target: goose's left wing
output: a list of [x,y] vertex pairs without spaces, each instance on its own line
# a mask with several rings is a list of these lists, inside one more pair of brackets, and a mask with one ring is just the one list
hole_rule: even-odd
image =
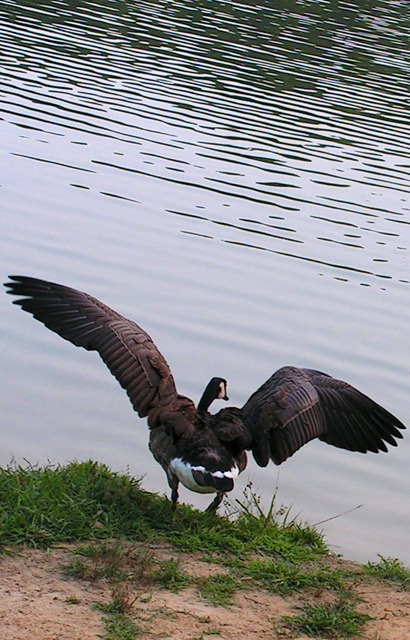
[[261,466],[266,466],[270,458],[279,465],[295,453],[298,449],[311,440],[317,438],[337,447],[364,453],[368,451],[376,452],[387,451],[386,443],[393,446],[397,445],[395,438],[403,438],[399,430],[406,428],[397,418],[371,399],[347,383],[315,370],[292,367],[283,367],[273,374],[249,399],[241,410],[243,421],[251,435],[252,440],[250,448],[257,463]]
[[59,284],[25,276],[10,276],[10,282],[5,284],[10,294],[21,297],[13,302],[20,306],[47,327],[75,345],[90,350],[96,350],[111,372],[126,391],[135,410],[141,417],[150,416],[150,412],[161,408],[165,409],[175,401],[177,394],[175,382],[168,364],[148,334],[138,325],[115,311],[94,297],[84,292]]

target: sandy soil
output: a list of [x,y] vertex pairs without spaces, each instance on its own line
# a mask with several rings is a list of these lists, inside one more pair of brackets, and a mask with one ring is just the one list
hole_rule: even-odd
[[[100,611],[96,610],[93,605],[111,601],[111,586],[103,581],[91,583],[64,576],[60,567],[72,558],[67,547],[49,550],[22,550],[18,556],[4,556],[0,561],[0,640],[96,640],[105,634]],[[284,598],[261,591],[245,591],[237,593],[235,603],[227,608],[215,607],[203,600],[197,590],[190,588],[176,594],[152,586],[136,585],[130,596],[134,601],[131,611],[132,618],[142,630],[141,639],[192,640],[204,637],[238,640],[241,636],[247,640],[273,639],[277,637],[275,627],[283,615],[294,614],[299,603],[297,596]],[[376,584],[356,587],[366,601],[359,607],[375,619],[366,626],[364,638],[368,640],[408,640],[410,636],[410,593],[396,591],[392,588]],[[199,575],[206,575],[221,571],[221,567],[204,563],[190,557],[181,557],[183,570]]]

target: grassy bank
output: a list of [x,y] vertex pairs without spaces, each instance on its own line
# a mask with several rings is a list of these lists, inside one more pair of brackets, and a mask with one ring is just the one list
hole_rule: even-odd
[[[71,542],[70,558],[62,569],[68,577],[90,582],[104,581],[110,585],[111,600],[99,605],[105,624],[107,640],[131,640],[143,634],[135,613],[135,603],[139,593],[161,588],[180,593],[193,588],[205,602],[217,607],[230,607],[239,593],[255,591],[286,596],[298,595],[298,607],[294,615],[283,616],[272,630],[273,637],[350,638],[361,635],[371,617],[361,609],[358,585],[368,581],[388,580],[399,589],[410,589],[410,572],[396,560],[382,558],[379,563],[362,566],[340,561],[328,552],[324,539],[315,529],[275,513],[273,506],[266,515],[261,511],[257,497],[249,489],[235,516],[230,518],[197,511],[181,504],[174,513],[168,500],[142,490],[138,481],[128,475],[114,473],[103,465],[88,462],[52,467],[11,467],[0,471],[0,548],[6,553],[23,545],[31,547],[52,547]],[[185,569],[183,559],[190,555],[199,566],[199,562],[213,566],[211,575],[198,575]],[[204,635],[219,635],[218,629],[209,629]]]

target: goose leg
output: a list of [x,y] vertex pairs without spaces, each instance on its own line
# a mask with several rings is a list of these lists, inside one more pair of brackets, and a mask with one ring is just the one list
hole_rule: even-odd
[[175,511],[178,500],[179,494],[178,489],[179,483],[178,479],[174,476],[170,478],[168,475],[168,482],[171,489],[171,493],[172,509]]
[[220,492],[218,491],[215,498],[214,499],[211,503],[206,509],[206,512],[212,512],[216,511],[219,506],[224,498],[225,494],[224,492]]
[[171,492],[172,508],[174,511],[176,508],[176,507],[179,495],[177,488],[173,488]]

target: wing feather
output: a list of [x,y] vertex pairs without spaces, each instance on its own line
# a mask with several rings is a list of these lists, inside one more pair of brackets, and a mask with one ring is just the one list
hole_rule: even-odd
[[142,418],[147,416],[151,410],[160,404],[164,405],[171,404],[177,396],[176,386],[168,364],[147,333],[135,323],[127,319],[89,294],[58,284],[34,278],[22,276],[10,276],[10,282],[6,283],[9,294],[23,296],[13,302],[30,313],[47,327],[75,345],[90,350],[97,351],[111,372],[126,391],[134,408]]
[[376,452],[387,451],[386,443],[393,446],[397,445],[396,439],[402,438],[401,430],[406,428],[398,419],[378,404],[347,383],[315,370],[292,367],[283,367],[273,374],[249,399],[241,411],[244,423],[251,435],[252,441],[250,447],[257,463],[261,466],[266,466],[270,457],[277,465],[282,463],[310,440],[317,438],[337,447],[364,453],[368,451]]

